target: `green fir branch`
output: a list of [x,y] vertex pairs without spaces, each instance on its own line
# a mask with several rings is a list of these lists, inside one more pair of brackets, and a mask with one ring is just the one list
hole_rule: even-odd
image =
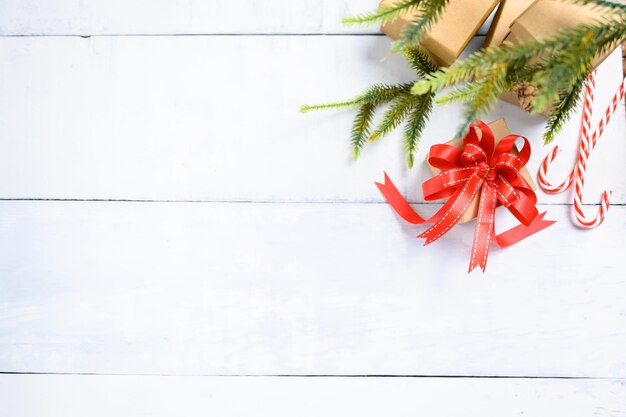
[[371,86],[363,93],[350,100],[335,102],[310,105],[305,104],[300,107],[300,112],[305,113],[310,111],[338,109],[358,107],[364,103],[371,103],[377,106],[389,102],[400,94],[407,93],[410,89],[413,83],[393,84],[375,84]]
[[409,92],[412,86],[412,83],[403,83],[394,85],[384,84],[377,84],[370,87],[360,98],[363,101],[372,103],[376,105],[379,105],[387,103],[399,95]]
[[586,82],[586,74],[581,81],[573,85],[569,91],[561,94],[559,102],[552,110],[549,117],[544,135],[544,143],[548,144],[554,140],[556,133],[560,131],[565,124],[570,118],[580,101],[582,92]]
[[450,67],[427,75],[413,86],[412,94],[426,94],[454,86],[457,88],[436,100],[440,103],[466,102],[465,120],[460,130],[464,131],[467,124],[475,118],[491,111],[501,94],[519,82],[526,82],[538,87],[539,94],[533,102],[533,112],[540,112],[550,107],[555,108],[554,123],[548,130],[547,140],[557,132],[563,125],[558,121],[566,118],[570,110],[569,103],[561,103],[573,87],[581,84],[597,56],[607,53],[619,43],[626,40],[626,17],[594,23],[556,32],[555,36],[545,39],[529,40],[514,44],[507,41],[499,47],[484,49],[473,54],[463,61],[458,61]]
[[416,97],[407,91],[392,101],[389,107],[385,112],[381,120],[374,131],[371,134],[368,140],[371,142],[377,140],[381,137],[388,134],[399,126],[404,120],[416,101]]
[[412,90],[414,94],[423,94],[429,91],[437,91],[462,82],[470,82],[483,77],[490,73],[495,66],[507,61],[522,63],[528,62],[534,59],[547,57],[554,62],[572,53],[572,45],[576,46],[592,33],[593,44],[594,55],[602,53],[612,45],[615,45],[626,38],[626,20],[613,20],[593,25],[582,25],[571,29],[558,31],[554,37],[548,39],[532,40],[523,41],[518,43],[504,42],[501,46],[484,49],[474,53],[464,60],[458,61],[448,68],[444,68],[437,72],[428,76],[417,82]]
[[[546,143],[551,142],[576,108],[588,74],[597,56],[605,55],[618,44],[626,41],[626,3],[618,0],[568,0],[575,3],[592,5],[612,11],[604,19],[574,28],[557,31],[550,37],[513,43],[505,42],[499,46],[481,50],[447,68],[439,68],[431,62],[426,52],[417,45],[424,35],[441,16],[450,0],[397,0],[379,6],[375,11],[343,19],[345,24],[374,24],[387,23],[407,15],[415,16],[404,28],[401,39],[392,44],[392,51],[402,51],[409,64],[417,74],[417,82],[393,85],[376,84],[351,100],[312,105],[303,105],[300,110],[304,112],[316,110],[350,108],[358,108],[352,129],[351,141],[355,159],[366,143],[382,137],[405,123],[403,141],[408,166],[412,167],[418,144],[434,104],[465,103],[464,121],[460,128],[463,134],[469,122],[491,110],[501,95],[518,84],[536,88],[537,94],[532,102],[533,113],[552,108],[544,136]],[[377,107],[389,104],[380,121],[372,132],[372,127]],[[437,92],[451,87],[449,92],[435,96]]]
[[392,22],[402,16],[416,10],[421,0],[402,0],[391,3],[381,4],[375,11],[353,16],[345,17],[342,21],[343,24],[348,25],[371,25]]
[[353,123],[351,135],[351,142],[353,150],[353,155],[354,159],[357,159],[363,146],[367,141],[370,135],[370,131],[376,107],[377,106],[372,103],[367,102],[362,104],[358,111]]
[[408,168],[413,168],[415,155],[423,132],[433,107],[434,94],[425,94],[427,95],[418,96],[418,100],[414,101],[413,106],[409,115],[404,129],[403,148],[406,155]]
[[563,86],[572,85],[580,82],[581,75],[588,73],[595,57],[595,53],[596,49],[592,46],[594,33],[590,30],[571,50],[569,54],[563,55],[561,60],[548,61],[542,69],[540,69],[533,74],[531,83],[541,87],[538,95],[533,101],[533,110],[538,113],[542,112],[552,103],[556,102],[559,98],[559,89]]
[[419,4],[419,12],[413,20],[405,26],[401,34],[401,38],[392,44],[392,51],[400,51],[409,46],[416,46],[422,38],[432,27],[439,19],[448,4],[449,0],[422,0]]
[[357,106],[360,102],[358,98],[356,99],[338,102],[325,103],[321,104],[309,105],[300,105],[300,112],[305,113],[311,111],[323,110],[338,109],[353,107]]
[[416,73],[420,77],[424,77],[432,73],[436,72],[439,68],[430,58],[426,52],[419,47],[408,47],[403,50],[403,54],[406,59],[411,67]]
[[422,38],[438,20],[448,4],[449,0],[395,0],[397,1],[382,4],[374,11],[344,18],[342,21],[344,25],[368,25],[389,23],[394,21],[403,16],[414,15],[413,19],[405,25],[401,34],[401,38],[392,44],[392,51],[397,52],[401,51],[407,47],[416,46]]
[[[354,158],[357,159],[363,147],[367,142],[376,140],[397,128],[408,119],[413,128],[405,130],[405,150],[407,150],[407,163],[411,165],[414,157],[409,155],[415,152],[421,133],[432,108],[434,94],[425,96],[417,96],[410,93],[413,82],[393,85],[385,84],[377,84],[372,86],[352,100],[322,104],[301,106],[301,112],[317,110],[348,108],[354,107],[358,108],[352,127],[351,136],[351,142]],[[389,107],[385,111],[381,120],[373,131],[372,129],[376,108],[389,103]],[[425,60],[421,65],[430,72],[433,68]]]
[[589,4],[608,9],[623,13],[626,13],[626,3],[620,0],[572,0],[573,2],[581,4]]
[[[445,105],[453,103],[459,103],[470,102],[474,100],[482,89],[484,84],[484,80],[480,80],[473,83],[469,83],[450,89],[447,93],[436,96],[436,103],[440,105]],[[424,95],[434,94],[430,92]]]

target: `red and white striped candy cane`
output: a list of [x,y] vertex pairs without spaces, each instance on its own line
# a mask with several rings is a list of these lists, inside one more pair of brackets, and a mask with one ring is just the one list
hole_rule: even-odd
[[565,191],[575,182],[574,206],[575,217],[581,226],[587,228],[593,228],[602,223],[609,206],[610,191],[603,191],[600,208],[593,219],[587,219],[582,210],[582,193],[584,186],[587,160],[591,152],[595,147],[599,138],[603,132],[604,128],[617,108],[624,96],[626,79],[621,82],[619,87],[593,133],[589,136],[593,99],[594,99],[595,77],[597,72],[593,71],[588,78],[585,89],[585,97],[583,107],[583,116],[581,129],[579,153],[577,164],[562,184],[552,185],[547,179],[547,170],[550,164],[555,158],[559,151],[558,145],[548,154],[541,165],[538,177],[538,181],[542,189],[549,193],[557,193]]
[[[557,144],[544,160],[539,170],[538,181],[541,187],[545,192],[554,194],[563,192],[571,186],[574,180],[576,171],[575,166],[571,171],[565,180],[561,183],[553,186],[547,179],[547,171],[549,166],[560,152],[560,149]],[[581,124],[580,141],[587,148],[591,120],[592,114],[592,106],[594,98],[595,82],[596,70],[589,74],[585,88],[585,93],[583,107],[583,116]]]

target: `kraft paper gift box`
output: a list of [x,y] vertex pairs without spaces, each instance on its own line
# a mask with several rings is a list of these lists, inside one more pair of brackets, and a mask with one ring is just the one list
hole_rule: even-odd
[[484,42],[483,47],[487,48],[493,46],[497,46],[501,44],[509,33],[511,26],[514,22],[535,0],[501,0],[487,34]]
[[[511,133],[508,128],[504,119],[500,118],[488,124],[494,135],[496,145],[502,138],[503,138]],[[477,217],[479,206],[479,196],[476,197],[467,210],[460,219],[459,223],[464,223]],[[533,190],[535,190],[536,186],[533,181],[527,168],[524,166],[520,171],[521,176],[525,179]],[[460,137],[452,140],[446,143],[458,147],[463,147],[463,141]],[[431,172],[432,172],[433,176],[440,174],[440,170],[431,166],[431,165],[427,163]],[[428,154],[425,159],[428,161]]]
[[[507,35],[504,40],[509,41],[547,39],[559,29],[570,29],[582,24],[589,24],[602,19],[611,17],[611,12],[605,9],[598,8],[591,5],[584,5],[561,0],[536,0],[513,22]],[[531,111],[532,101],[536,93],[534,86],[530,86],[527,88],[505,93],[500,99],[522,107],[526,111]],[[596,67],[609,55],[611,50],[597,57],[593,67]],[[548,116],[551,109],[547,109],[543,114]]]
[[[420,43],[436,64],[440,66],[449,66],[458,58],[481,26],[497,5],[498,0],[450,0],[447,6],[439,19],[425,35]],[[418,12],[407,14],[390,23],[382,25],[381,31],[395,40],[399,39],[405,26],[417,16]],[[399,0],[383,0],[380,4],[392,4]]]
[[[556,31],[560,29],[566,29],[573,28],[582,24],[590,24],[605,18],[611,18],[612,14],[608,9],[598,8],[590,4],[585,5],[562,0],[537,0],[524,11],[513,23],[510,28],[510,33],[516,39],[535,39],[548,37]],[[609,53],[598,60],[603,60]]]

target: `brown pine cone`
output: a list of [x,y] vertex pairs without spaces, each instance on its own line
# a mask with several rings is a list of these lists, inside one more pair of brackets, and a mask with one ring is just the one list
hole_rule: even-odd
[[520,105],[525,111],[530,112],[532,108],[533,99],[534,100],[538,94],[538,89],[533,85],[527,82],[520,82],[513,87],[511,91],[516,94],[519,101]]

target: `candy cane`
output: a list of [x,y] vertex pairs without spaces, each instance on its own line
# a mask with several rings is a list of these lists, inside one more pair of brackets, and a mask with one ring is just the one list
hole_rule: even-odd
[[617,109],[618,105],[623,98],[626,80],[623,80],[590,138],[589,135],[594,95],[596,70],[589,75],[586,85],[583,110],[578,161],[575,167],[562,184],[552,185],[547,179],[547,169],[559,152],[558,145],[549,153],[543,161],[538,174],[538,181],[542,189],[549,193],[559,193],[565,191],[575,182],[574,208],[575,217],[582,227],[589,228],[595,227],[602,223],[609,206],[610,191],[604,191],[601,198],[601,205],[595,217],[591,220],[587,219],[582,210],[582,194],[587,161],[591,152],[595,147],[599,138],[602,134],[605,126],[609,123],[611,116]]
[[[540,168],[538,181],[541,187],[545,192],[554,194],[563,192],[571,186],[575,177],[575,168],[573,168],[565,180],[561,183],[557,185],[552,185],[547,179],[547,171],[549,166],[560,152],[560,149],[557,144],[544,160]],[[586,84],[583,108],[583,116],[581,126],[580,140],[582,144],[588,144],[588,135],[592,114],[592,106],[594,98],[595,80],[596,71],[594,70],[589,76]]]
[[586,168],[586,160],[589,154],[595,147],[597,141],[602,134],[605,126],[609,123],[611,117],[617,109],[619,104],[623,98],[625,92],[624,87],[626,80],[623,80],[619,87],[593,133],[591,139],[591,143],[587,143],[589,149],[584,158],[579,158],[577,166],[577,176],[575,185],[574,206],[575,215],[580,225],[586,228],[593,228],[601,224],[609,207],[609,200],[611,195],[611,191],[603,191],[601,199],[601,205],[595,217],[591,220],[586,218],[582,210],[582,193],[584,186],[584,179]]

